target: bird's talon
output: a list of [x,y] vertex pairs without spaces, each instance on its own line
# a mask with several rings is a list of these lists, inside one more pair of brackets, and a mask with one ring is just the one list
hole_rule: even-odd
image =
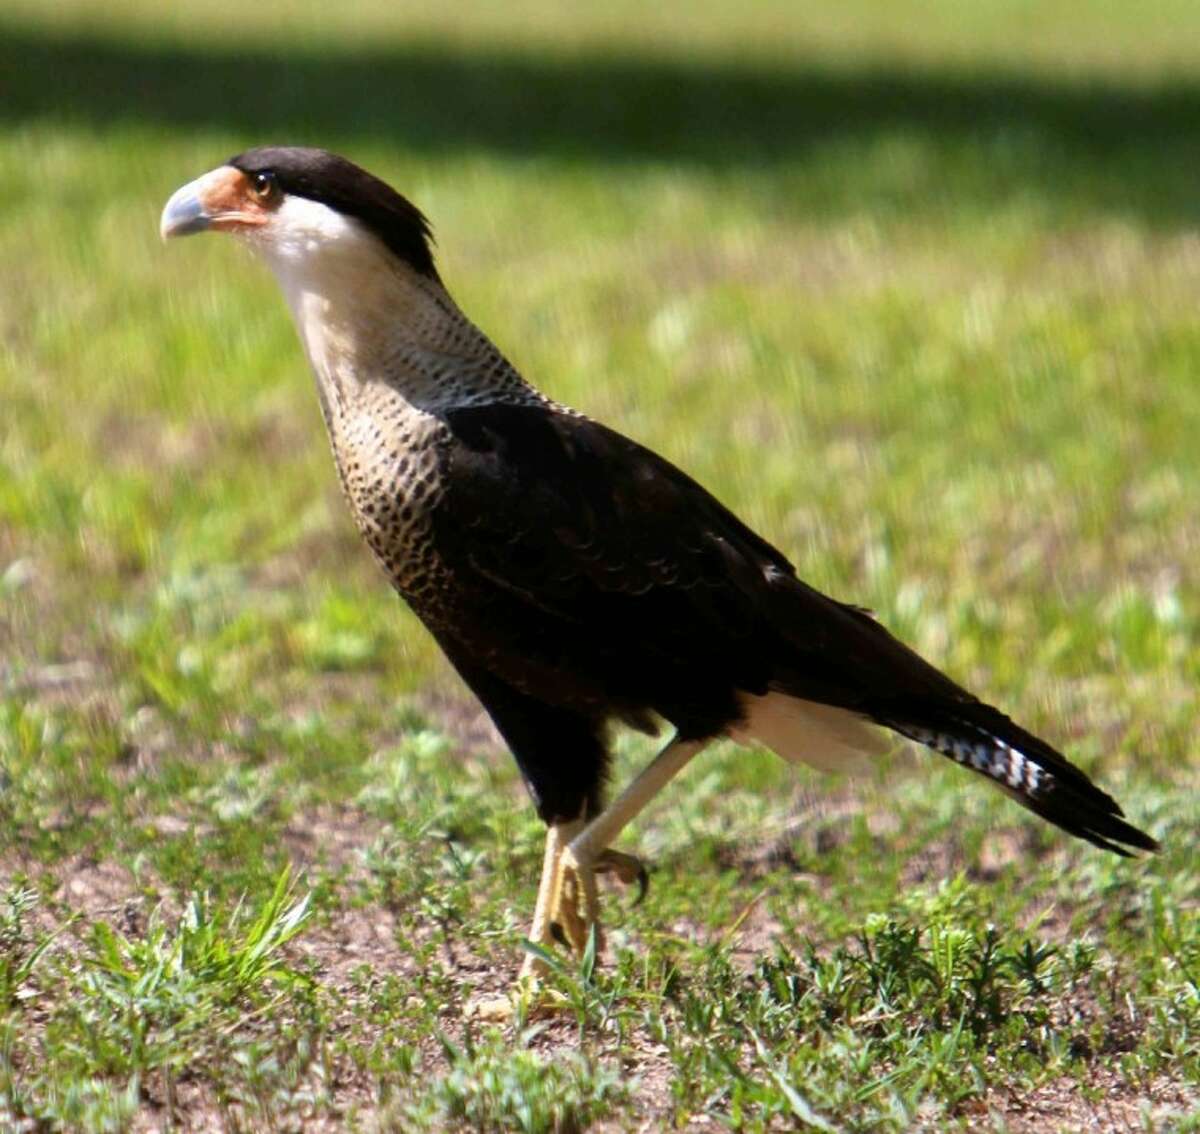
[[625,886],[637,884],[638,893],[633,903],[635,907],[641,903],[648,891],[649,875],[645,864],[635,856],[608,848],[597,860],[594,866],[595,873],[613,874]]
[[639,863],[639,868],[637,879],[638,893],[632,904],[633,907],[637,907],[645,899],[649,886],[649,874],[643,863]]

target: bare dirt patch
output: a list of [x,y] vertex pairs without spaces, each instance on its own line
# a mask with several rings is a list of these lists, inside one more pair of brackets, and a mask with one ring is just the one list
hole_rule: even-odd
[[1136,1088],[1110,1068],[1093,1067],[1086,1082],[1081,1083],[1072,1079],[1060,1079],[1023,1094],[991,1091],[978,1103],[975,1113],[1001,1116],[1011,1134],[1045,1134],[1048,1130],[1067,1134],[1128,1134],[1146,1129],[1145,1119],[1149,1117],[1158,1129],[1167,1129],[1172,1119],[1191,1111],[1197,1104],[1197,1093],[1177,1082],[1161,1078]]

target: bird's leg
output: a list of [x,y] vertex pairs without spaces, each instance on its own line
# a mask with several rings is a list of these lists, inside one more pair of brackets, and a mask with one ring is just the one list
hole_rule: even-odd
[[672,740],[607,809],[584,827],[566,846],[559,861],[560,881],[552,920],[559,924],[574,952],[581,954],[586,946],[589,932],[598,919],[598,898],[595,881],[595,872],[612,869],[621,877],[627,874],[634,879],[645,874],[636,859],[609,850],[609,845],[681,769],[706,746],[706,740]]
[[[528,936],[529,942],[542,948],[552,946],[554,939],[552,915],[562,883],[561,863],[567,844],[584,828],[584,820],[580,819],[553,823],[547,827],[542,872],[533,917]],[[515,1017],[517,998],[523,992],[536,997],[547,966],[542,958],[531,952],[524,957],[516,986],[510,996],[474,998],[467,1006],[467,1015],[490,1022],[505,1023]]]
[[[541,947],[547,947],[553,942],[552,925],[552,912],[561,883],[561,859],[566,846],[585,827],[582,819],[552,823],[547,830],[542,872],[533,918],[528,937],[529,941]],[[535,983],[545,970],[545,963],[533,953],[525,955],[519,978]]]

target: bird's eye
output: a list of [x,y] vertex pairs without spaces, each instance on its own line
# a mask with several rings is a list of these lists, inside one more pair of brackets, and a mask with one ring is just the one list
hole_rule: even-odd
[[277,191],[277,182],[274,174],[268,171],[254,174],[252,181],[253,191],[260,200],[269,200]]

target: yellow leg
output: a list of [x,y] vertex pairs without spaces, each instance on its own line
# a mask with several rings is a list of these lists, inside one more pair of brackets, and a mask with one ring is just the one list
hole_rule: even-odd
[[[552,944],[552,915],[561,883],[561,861],[564,850],[571,840],[582,831],[584,824],[581,819],[549,825],[547,832],[542,872],[533,918],[528,937],[531,942],[542,947],[547,947]],[[535,982],[545,969],[544,962],[532,954],[527,954],[522,965],[520,978]]]
[[560,856],[558,867],[559,883],[551,919],[561,925],[569,943],[576,953],[582,953],[592,926],[598,921],[598,897],[595,880],[596,869],[604,869],[608,858],[618,863],[626,857],[608,851],[609,845],[687,763],[705,747],[707,741],[678,741],[672,740],[611,805],[573,837]]
[[[547,833],[542,874],[528,940],[544,948],[554,940],[554,925],[559,926],[576,954],[584,952],[593,925],[598,923],[598,895],[595,879],[596,873],[612,872],[626,883],[637,882],[643,894],[647,883],[644,867],[635,857],[610,850],[608,846],[682,768],[706,745],[704,741],[670,742],[609,807],[590,823],[576,820],[551,825]],[[513,1017],[515,1000],[508,998],[479,1000],[468,1006],[468,1013],[483,1019],[506,1021]],[[545,966],[541,959],[529,954],[522,964],[520,980],[529,992],[536,988]]]
[[[553,944],[552,917],[562,882],[561,861],[567,845],[585,826],[580,819],[550,825],[547,830],[541,878],[528,940],[544,948]],[[467,1006],[467,1015],[493,1023],[506,1023],[512,1019],[516,1010],[516,998],[524,994],[535,996],[546,967],[542,959],[529,952],[524,958],[516,986],[511,995],[502,997],[485,997],[473,1000]]]

